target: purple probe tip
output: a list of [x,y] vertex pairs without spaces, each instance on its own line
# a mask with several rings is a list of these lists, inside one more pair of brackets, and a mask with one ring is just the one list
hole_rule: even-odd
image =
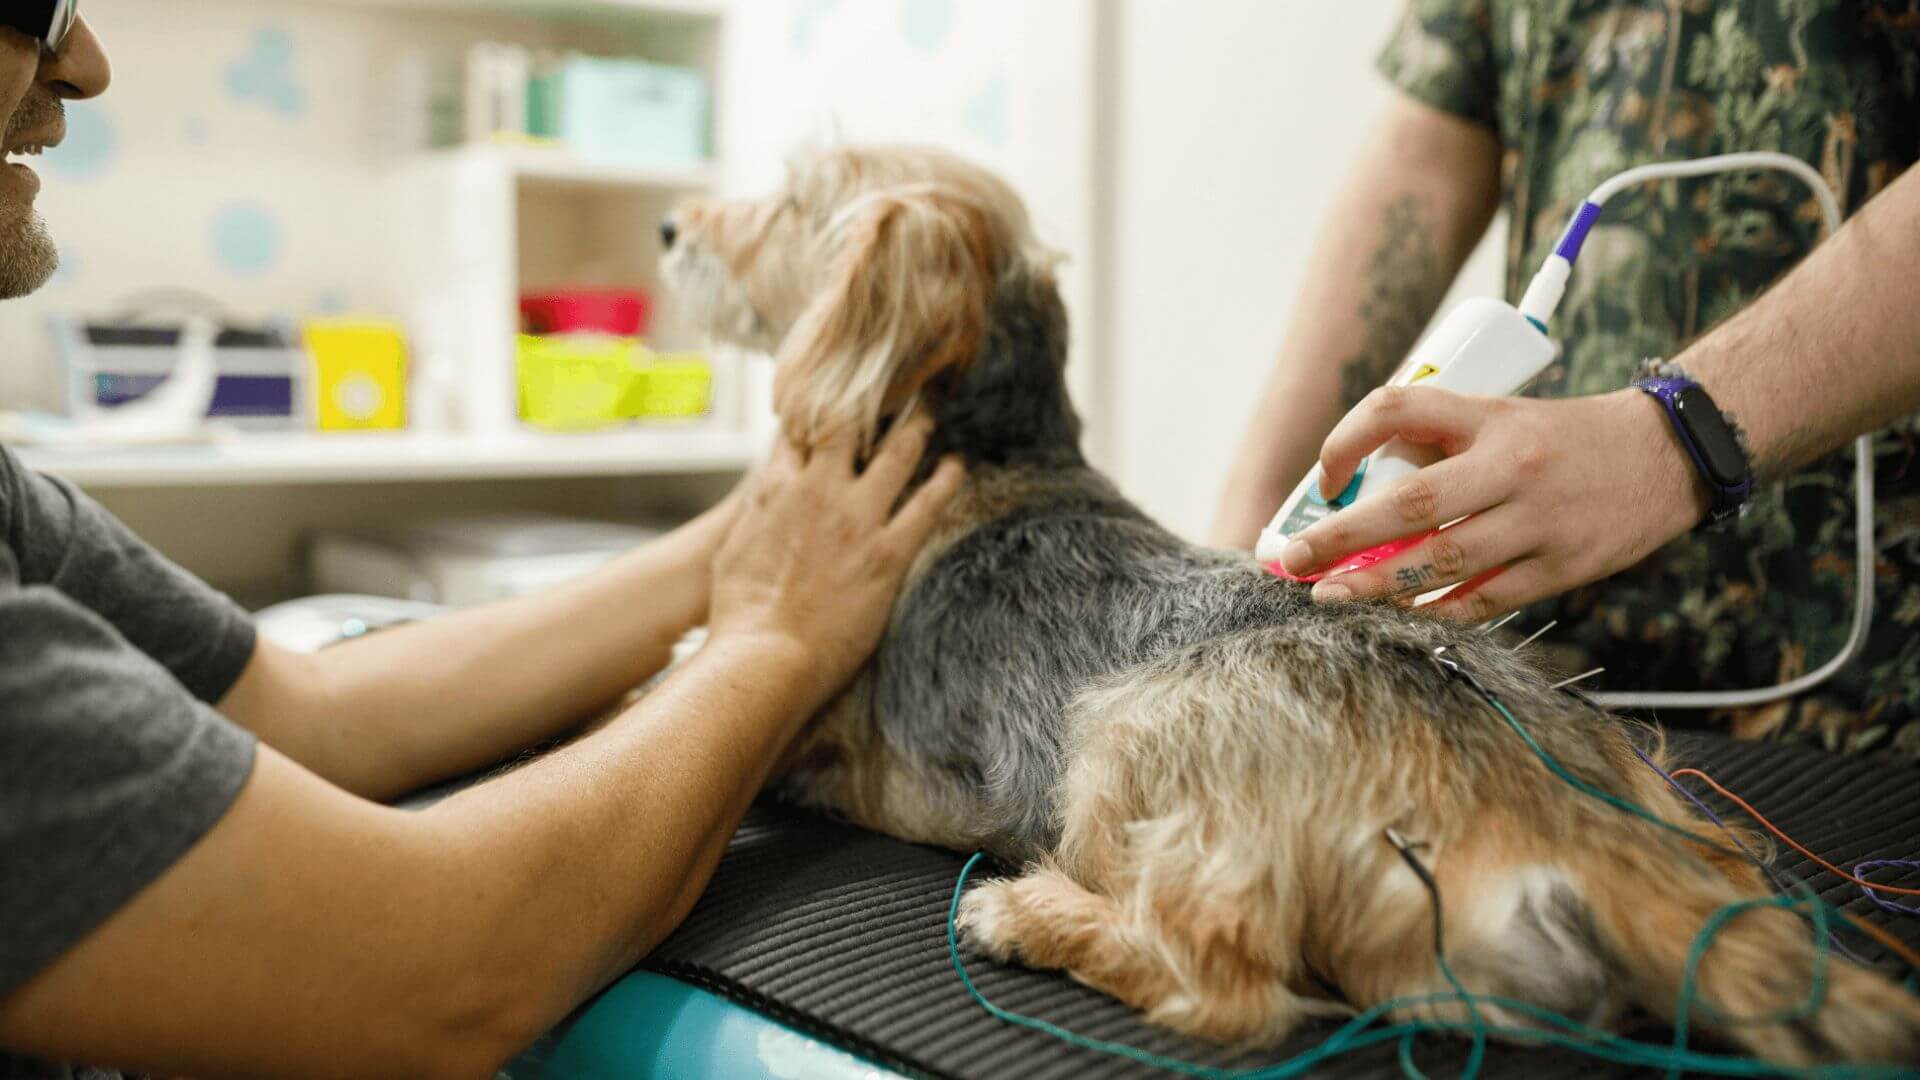
[[1601,212],[1601,206],[1589,201],[1583,203],[1570,222],[1553,252],[1571,263],[1576,261],[1587,234]]

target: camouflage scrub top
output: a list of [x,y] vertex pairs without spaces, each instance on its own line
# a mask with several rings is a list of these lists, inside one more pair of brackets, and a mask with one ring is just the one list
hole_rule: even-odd
[[[1505,291],[1515,300],[1587,192],[1612,173],[1649,162],[1742,150],[1783,150],[1819,168],[1851,213],[1920,156],[1920,0],[1414,0],[1380,56],[1381,70],[1405,93],[1494,130],[1503,146],[1503,194],[1510,230]],[[1730,689],[1773,685],[1835,656],[1848,633],[1856,574],[1852,451],[1834,455],[1762,493],[1732,531],[1684,537],[1632,570],[1528,611],[1521,626],[1557,618],[1555,663],[1577,671],[1604,664],[1607,689]],[[1624,387],[1644,357],[1674,357],[1692,340],[1761,293],[1808,251],[1820,232],[1816,203],[1802,184],[1783,173],[1754,173],[1648,185],[1610,200],[1586,247],[1554,325],[1563,357],[1540,381],[1542,394],[1590,394]],[[1802,700],[1699,717],[1662,711],[1666,722],[1711,721],[1745,738],[1796,739],[1920,764],[1920,418],[1909,418],[1876,435],[1876,610],[1865,654]],[[1887,363],[1920,363],[1920,342]]]

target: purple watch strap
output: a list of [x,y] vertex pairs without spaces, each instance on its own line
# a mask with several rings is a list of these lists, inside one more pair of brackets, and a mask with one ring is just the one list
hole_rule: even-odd
[[1751,495],[1753,483],[1750,469],[1744,470],[1738,482],[1730,485],[1722,483],[1716,479],[1691,431],[1680,415],[1678,404],[1679,395],[1689,389],[1697,389],[1706,397],[1706,392],[1697,382],[1681,376],[1655,375],[1636,380],[1632,386],[1647,393],[1661,403],[1676,437],[1713,496],[1704,526],[1718,526],[1736,517]]

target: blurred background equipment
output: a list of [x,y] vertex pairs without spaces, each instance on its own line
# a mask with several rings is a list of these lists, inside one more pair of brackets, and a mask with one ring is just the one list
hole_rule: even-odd
[[[131,310],[94,322],[63,314],[51,316],[48,324],[61,374],[63,412],[74,419],[107,412],[147,397],[168,380],[182,360],[186,315],[161,311],[145,303],[136,303]],[[308,367],[289,327],[276,321],[252,326],[229,322],[218,326],[214,343],[215,381],[204,411],[205,418],[248,430],[286,430],[303,424],[306,413],[303,396]]]
[[320,535],[311,552],[311,579],[319,592],[370,595],[460,607],[532,593],[578,578],[637,546],[662,535],[662,529],[553,515],[505,514],[445,518],[402,527]]

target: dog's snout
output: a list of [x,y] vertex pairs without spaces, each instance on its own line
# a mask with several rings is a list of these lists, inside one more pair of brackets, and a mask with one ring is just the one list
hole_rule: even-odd
[[669,214],[662,219],[659,228],[660,236],[664,250],[672,250],[679,234],[679,226],[675,215]]

